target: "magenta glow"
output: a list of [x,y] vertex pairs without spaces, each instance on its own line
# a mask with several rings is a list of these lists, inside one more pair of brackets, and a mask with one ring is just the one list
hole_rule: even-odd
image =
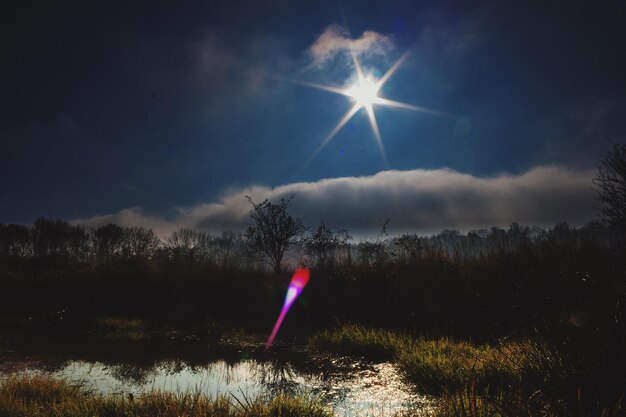
[[310,273],[308,268],[298,268],[295,272],[288,287],[283,306],[279,316],[269,337],[264,348],[268,349],[272,344],[285,316],[310,279]]

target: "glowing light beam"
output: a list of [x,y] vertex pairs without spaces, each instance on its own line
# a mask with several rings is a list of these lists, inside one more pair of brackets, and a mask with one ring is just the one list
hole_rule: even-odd
[[377,89],[380,89],[385,82],[392,76],[401,65],[408,57],[409,55],[409,51],[406,51],[392,66],[376,83]]
[[368,114],[370,123],[378,145],[384,162],[385,166],[388,166],[388,163],[382,140],[372,104],[368,104],[370,105],[365,106]]
[[334,93],[350,97],[352,97],[348,90],[339,87],[321,84],[303,81],[293,80],[289,80],[297,84],[317,89]]
[[308,268],[298,268],[295,272],[288,287],[283,306],[272,331],[266,343],[265,348],[266,350],[271,347],[278,331],[287,313],[308,282],[310,277],[310,273]]
[[361,105],[357,103],[345,114],[335,127],[325,138],[314,152],[302,166],[302,168],[309,164],[312,159],[316,156],[318,152],[322,150],[326,144],[332,140],[332,139],[351,118],[355,114],[361,109]]

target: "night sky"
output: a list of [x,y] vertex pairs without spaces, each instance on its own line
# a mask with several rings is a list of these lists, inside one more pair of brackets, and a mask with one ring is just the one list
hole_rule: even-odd
[[[0,222],[30,223],[38,216],[64,217],[90,226],[109,222],[152,227],[161,235],[181,226],[217,231],[242,228],[250,209],[245,194],[258,201],[296,194],[292,211],[312,226],[320,220],[358,233],[379,230],[387,218],[392,231],[434,232],[446,228],[468,229],[517,222],[545,226],[564,220],[579,225],[595,218],[592,176],[610,142],[626,139],[626,2],[609,0],[581,2],[444,2],[440,1],[246,2],[107,2],[63,3],[18,2],[0,13],[3,58],[0,86]],[[378,79],[408,50],[409,56],[381,89],[380,96],[442,112],[446,116],[374,105],[374,109],[388,162],[384,161],[363,108],[323,148],[319,145],[353,104],[348,97],[305,86],[301,82],[350,87],[356,76],[350,50],[354,50],[366,73]]]

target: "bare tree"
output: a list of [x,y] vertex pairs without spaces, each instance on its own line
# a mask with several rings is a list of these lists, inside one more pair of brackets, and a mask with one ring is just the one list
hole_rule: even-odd
[[367,241],[359,243],[358,248],[359,256],[362,264],[371,266],[375,265],[380,266],[386,263],[391,258],[392,254],[388,249],[386,235],[387,237],[387,229],[390,219],[387,219],[384,223],[380,233],[375,241]]
[[64,220],[58,219],[50,219],[41,217],[36,219],[31,230],[33,245],[33,249],[35,257],[45,257],[54,256],[78,259],[83,260],[88,252],[89,240],[83,227],[79,225],[74,225]]
[[26,226],[15,224],[0,224],[0,257],[28,257],[32,252],[32,243],[30,235],[30,230]]
[[92,237],[94,249],[97,257],[102,260],[108,260],[114,257],[121,256],[123,249],[125,230],[123,227],[115,224],[108,224],[99,227],[93,232]]
[[598,188],[597,206],[602,218],[610,224],[620,230],[626,230],[626,144],[612,143],[613,148],[604,155],[601,165],[598,169],[594,179],[594,183]]
[[194,263],[204,256],[206,256],[211,238],[207,233],[187,228],[182,228],[172,233],[165,243],[167,247],[175,258],[186,258],[189,262]]
[[394,246],[398,249],[399,255],[398,259],[404,262],[416,262],[421,256],[426,244],[426,238],[415,235],[405,234],[394,239],[393,242]]
[[346,246],[351,237],[347,230],[334,228],[326,226],[324,222],[321,222],[316,231],[305,238],[303,242],[304,249],[308,255],[312,258],[317,268],[330,266],[336,262],[337,251]]
[[284,255],[289,246],[306,230],[302,218],[295,218],[290,215],[287,210],[294,196],[293,195],[286,199],[281,199],[280,204],[274,204],[266,199],[263,202],[256,204],[249,196],[245,196],[253,207],[250,213],[253,224],[248,227],[246,235],[249,247],[252,253],[271,266],[274,271],[279,275],[281,268],[281,263]]
[[152,230],[141,227],[127,227],[125,230],[123,246],[122,252],[125,258],[140,258],[147,259],[151,258],[159,247],[161,242],[154,232]]

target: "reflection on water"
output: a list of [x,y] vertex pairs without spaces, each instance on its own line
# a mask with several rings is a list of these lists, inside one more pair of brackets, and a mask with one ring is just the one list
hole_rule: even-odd
[[332,360],[319,360],[310,359],[300,362],[246,360],[234,363],[220,360],[200,365],[177,361],[162,361],[149,368],[125,364],[110,365],[102,362],[68,361],[52,370],[30,368],[28,372],[46,372],[69,381],[82,383],[88,389],[109,394],[137,394],[143,391],[157,389],[177,392],[192,391],[214,396],[221,394],[232,395],[241,400],[261,395],[274,395],[281,392],[310,394],[317,397],[334,409],[338,416],[390,416],[402,410],[420,408],[426,412],[433,403],[425,397],[415,394],[415,388],[403,382],[395,366],[389,363],[372,364],[339,358]]

